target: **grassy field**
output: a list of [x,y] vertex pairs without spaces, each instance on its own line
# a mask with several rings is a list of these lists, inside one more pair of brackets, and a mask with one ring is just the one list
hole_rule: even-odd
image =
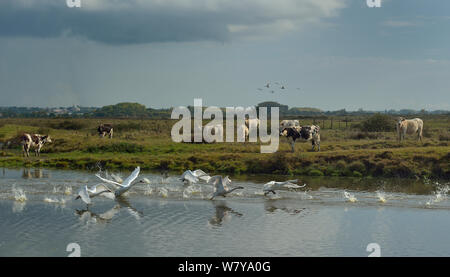
[[[281,138],[278,152],[271,154],[260,154],[260,143],[219,143],[207,144],[173,143],[170,136],[171,125],[176,121],[166,120],[99,119],[0,119],[0,141],[4,146],[0,153],[0,167],[42,167],[95,170],[100,166],[110,169],[130,169],[138,165],[145,169],[166,169],[178,172],[188,169],[200,168],[211,173],[238,174],[270,174],[324,176],[379,177],[398,177],[415,178],[424,177],[450,179],[450,117],[446,115],[435,116],[420,116],[424,121],[424,142],[418,142],[412,137],[401,143],[397,142],[395,132],[363,133],[356,128],[365,117],[346,118],[350,123],[344,123],[345,118],[334,118],[332,130],[330,120],[307,118],[300,118],[301,124],[306,125],[314,122],[322,127],[321,134],[321,152],[311,152],[311,143],[297,143],[295,153],[290,153],[290,148],[285,139]],[[24,132],[49,134],[54,142],[44,146],[40,157],[23,158],[20,146],[14,138]],[[99,138],[95,128],[101,123],[112,123],[114,127],[114,139]],[[12,142],[9,147],[5,146],[8,141]]]

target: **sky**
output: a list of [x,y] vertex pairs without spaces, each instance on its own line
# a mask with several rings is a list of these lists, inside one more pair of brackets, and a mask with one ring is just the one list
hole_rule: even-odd
[[[314,107],[326,110],[370,110],[403,109],[450,110],[450,0],[382,0],[380,8],[369,8],[364,0],[81,0],[81,7],[68,8],[65,0],[0,0],[0,106],[56,107],[77,105],[86,106],[102,106],[125,102],[138,102],[152,108],[162,108],[193,105],[195,98],[202,98],[204,106],[249,106],[265,101],[274,101],[294,107]],[[286,87],[282,91],[275,81]],[[269,81],[272,86],[268,89],[264,87]]]

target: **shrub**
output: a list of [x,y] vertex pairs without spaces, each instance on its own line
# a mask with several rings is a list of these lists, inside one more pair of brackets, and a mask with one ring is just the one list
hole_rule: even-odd
[[353,173],[355,171],[360,172],[364,172],[366,171],[366,167],[365,167],[364,163],[363,163],[360,161],[355,161],[351,163],[348,167]]
[[361,128],[360,126],[361,131],[370,132],[389,132],[394,130],[395,125],[390,116],[377,113],[377,114],[374,115],[368,118],[361,123]]
[[347,167],[347,163],[343,160],[339,160],[336,164],[336,168],[340,170],[343,170]]
[[324,176],[324,173],[321,171],[317,169],[311,169],[308,173],[309,176]]
[[50,124],[50,127],[54,129],[75,130],[80,130],[87,127],[88,126],[84,123],[76,121],[68,120],[64,120],[64,121],[57,123]]
[[353,171],[353,177],[363,177],[363,174],[358,171],[354,170],[356,171]]

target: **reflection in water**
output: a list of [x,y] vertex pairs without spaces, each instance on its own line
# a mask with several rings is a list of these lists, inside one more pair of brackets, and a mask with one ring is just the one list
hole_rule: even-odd
[[212,202],[214,206],[215,210],[215,215],[210,218],[209,223],[214,226],[221,226],[224,221],[229,221],[233,215],[240,217],[244,215],[240,213],[235,211],[227,206],[226,201],[220,200],[214,200]]
[[303,208],[298,209],[289,207],[282,203],[278,203],[277,201],[267,200],[269,201],[264,202],[264,209],[269,213],[273,213],[279,210],[283,211],[289,214],[298,214],[306,210],[307,209]]
[[91,211],[88,206],[84,209],[81,210],[77,209],[75,210],[75,214],[79,216],[81,221],[88,222],[99,222],[106,223],[110,222],[113,217],[123,208],[132,216],[137,220],[141,220],[143,213],[134,208],[126,199],[122,198],[116,198],[116,205],[112,208],[107,211],[100,214]]
[[39,168],[31,169],[27,168],[23,168],[22,173],[22,178],[27,179],[33,179],[33,178],[37,179],[44,178],[50,178],[50,174],[48,172],[44,172],[43,170]]
[[76,215],[80,216],[80,220],[84,222],[91,222],[89,221],[97,222],[106,223],[110,221],[120,210],[121,206],[117,203],[114,207],[107,211],[103,213],[99,214],[93,212],[89,210],[89,208],[81,210],[76,209],[75,212]]

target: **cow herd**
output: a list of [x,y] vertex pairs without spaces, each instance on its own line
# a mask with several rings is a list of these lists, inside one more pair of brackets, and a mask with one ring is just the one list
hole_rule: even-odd
[[[316,125],[311,125],[301,126],[299,120],[282,120],[280,123],[280,136],[286,137],[291,147],[291,151],[294,152],[295,150],[294,146],[296,141],[300,141],[304,142],[311,141],[313,152],[317,147],[317,151],[320,151],[320,127]],[[406,135],[416,135],[418,140],[422,141],[423,135],[423,122],[420,118],[408,119],[401,117],[396,121],[396,126],[398,141],[404,140]],[[49,135],[32,134],[24,133],[20,138],[23,151],[23,156],[29,157],[29,152],[31,148],[34,148],[35,156],[40,156],[41,148],[47,143],[51,143],[52,141]],[[113,134],[113,126],[110,124],[100,124],[97,129],[98,135],[103,138],[103,137],[107,136],[112,140]],[[258,119],[246,119],[244,124],[237,128],[242,128],[242,132],[247,140],[250,126],[258,128],[260,123]],[[223,133],[223,127],[213,127],[215,132]]]

